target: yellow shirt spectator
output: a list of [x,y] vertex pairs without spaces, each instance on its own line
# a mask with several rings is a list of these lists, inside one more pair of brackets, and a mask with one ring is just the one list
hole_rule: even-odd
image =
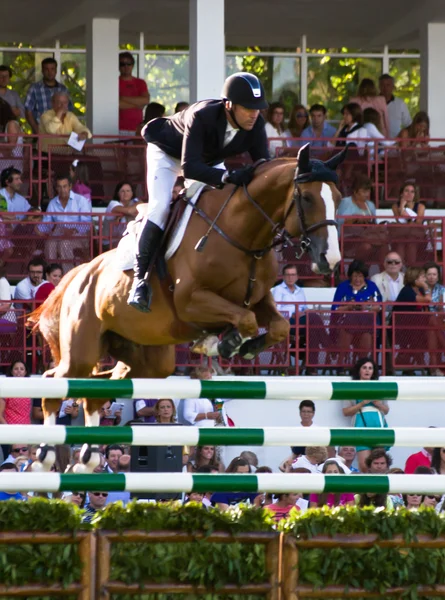
[[[69,99],[67,94],[63,93],[55,93],[52,100],[53,108],[43,113],[40,118],[39,131],[42,134],[63,135],[68,136],[73,132],[78,134],[80,139],[90,139],[92,135],[88,128],[81,123],[74,113],[68,110],[68,105]],[[42,139],[42,151],[48,153],[48,146],[61,145],[65,145],[67,140],[59,138],[52,138],[46,137]]]

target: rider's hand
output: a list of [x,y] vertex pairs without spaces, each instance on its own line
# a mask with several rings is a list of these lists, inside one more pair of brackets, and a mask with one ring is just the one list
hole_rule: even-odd
[[249,166],[242,168],[230,171],[226,179],[226,183],[232,183],[238,186],[247,185],[250,183],[253,178],[254,174],[254,168],[251,164]]

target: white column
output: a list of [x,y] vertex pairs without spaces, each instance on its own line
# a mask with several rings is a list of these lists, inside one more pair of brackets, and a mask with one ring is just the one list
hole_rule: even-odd
[[224,0],[190,0],[189,7],[189,43],[190,51],[189,55],[190,67],[190,102],[211,98],[218,98],[225,78],[226,69],[225,64]]
[[118,132],[118,80],[119,74],[118,63],[119,41],[119,19],[93,18],[87,25],[86,41],[87,75],[87,124],[94,135],[102,134],[115,136]]
[[443,58],[445,55],[445,23],[429,23],[421,30],[421,100],[420,98],[421,109],[426,111],[430,118],[430,131],[431,137],[440,138],[445,138],[445,120],[444,113],[445,83],[443,63]]

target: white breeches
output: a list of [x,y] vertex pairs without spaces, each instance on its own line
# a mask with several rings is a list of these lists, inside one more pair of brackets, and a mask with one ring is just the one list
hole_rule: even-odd
[[[177,179],[181,174],[181,164],[180,160],[172,157],[167,154],[161,149],[152,143],[148,143],[146,153],[147,179],[148,203],[148,209],[146,215],[146,219],[152,222],[162,229],[164,229],[168,217],[172,195],[173,188]],[[185,185],[188,189],[193,182],[193,180],[186,180]],[[214,167],[225,170],[225,165],[222,163]]]

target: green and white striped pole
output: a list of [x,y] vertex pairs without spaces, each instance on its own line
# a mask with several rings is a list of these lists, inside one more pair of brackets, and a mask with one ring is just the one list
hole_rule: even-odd
[[328,446],[389,446],[408,447],[412,446],[445,447],[445,428],[416,428],[412,427],[402,428],[338,428],[316,427],[308,428],[292,427],[242,428],[223,428],[173,427],[166,425],[158,425],[147,428],[142,426],[120,427],[80,427],[74,426],[0,425],[0,442],[5,444],[20,443],[36,444],[45,443],[52,445],[65,444],[110,444],[115,443],[139,446],[215,445],[228,446]]
[[231,380],[223,379],[206,381],[177,378],[161,379],[105,380],[98,379],[28,378],[0,378],[0,397],[91,398],[160,398],[183,399],[192,398],[269,399],[296,400],[311,399],[315,401],[328,400],[353,400],[357,399],[418,401],[426,398],[430,401],[445,401],[445,391],[443,383],[440,379],[407,378],[409,380],[364,382],[358,381],[348,381],[344,382],[326,379],[289,377],[278,377],[261,381]]
[[445,490],[445,475],[437,475],[433,477],[426,477],[422,475],[368,475],[270,474],[247,475],[237,474],[217,474],[213,475],[180,473],[170,473],[86,474],[29,473],[11,473],[6,471],[0,473],[0,489],[5,492],[14,492],[18,490],[38,492],[79,491],[120,491],[158,493],[209,492],[290,493],[300,492],[305,493],[362,493],[366,492],[398,494],[402,493],[443,494]]

